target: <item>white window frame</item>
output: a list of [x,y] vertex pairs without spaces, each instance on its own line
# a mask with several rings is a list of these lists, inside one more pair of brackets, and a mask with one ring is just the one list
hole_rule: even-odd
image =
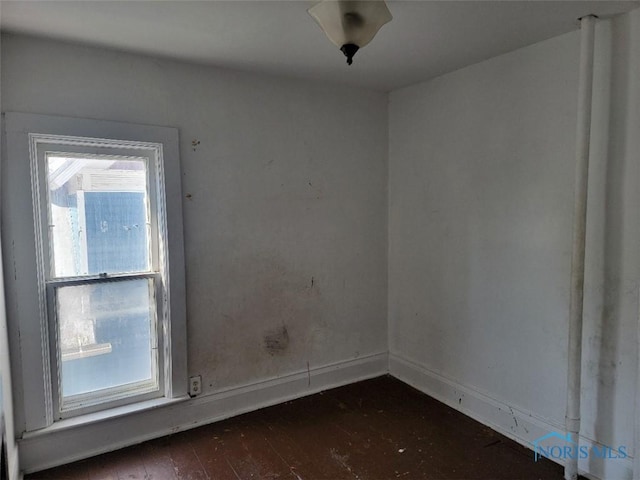
[[76,422],[85,414],[130,403],[132,399],[118,391],[106,404],[94,399],[66,410],[61,408],[56,378],[56,360],[49,335],[54,324],[50,324],[55,309],[52,302],[54,290],[58,285],[102,281],[98,278],[56,279],[48,275],[49,233],[42,231],[42,217],[48,210],[42,187],[42,165],[37,158],[52,145],[57,145],[54,151],[79,150],[84,153],[92,149],[98,154],[117,152],[152,158],[159,163],[154,187],[159,206],[165,210],[156,215],[158,236],[164,248],[159,248],[158,265],[153,265],[148,275],[157,280],[159,356],[162,360],[157,391],[135,397],[136,409],[147,400],[155,399],[153,405],[157,407],[158,397],[170,401],[187,396],[186,343],[186,319],[181,187],[177,129],[115,122],[31,114],[7,113],[5,117],[6,151],[3,168],[2,209],[2,237],[10,246],[4,253],[4,261],[13,266],[13,273],[6,275],[8,299],[7,304],[12,350],[14,377],[16,381],[16,424],[18,431],[28,432],[50,427],[55,421],[76,415]]
[[[54,421],[122,405],[164,396],[164,361],[163,348],[152,348],[152,377],[150,381],[64,398],[61,391],[61,353],[57,346],[58,317],[56,305],[56,292],[59,287],[97,284],[120,280],[145,279],[153,281],[155,286],[155,314],[151,324],[152,341],[156,347],[163,345],[163,331],[170,331],[169,318],[166,314],[169,296],[163,293],[171,287],[164,249],[167,237],[164,190],[163,153],[162,144],[29,133],[31,164],[32,188],[36,234],[36,247],[39,252],[38,276],[46,291],[46,311],[48,319],[48,338],[50,357],[50,371]],[[53,249],[53,238],[48,228],[52,224],[48,183],[47,160],[48,156],[55,156],[122,160],[135,159],[144,161],[146,167],[149,229],[150,255],[148,271],[132,273],[113,273],[102,275],[81,275],[70,277],[56,276]]]

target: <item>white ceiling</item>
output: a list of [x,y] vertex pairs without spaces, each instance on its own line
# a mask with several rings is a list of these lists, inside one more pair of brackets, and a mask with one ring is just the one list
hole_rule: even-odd
[[306,11],[315,1],[187,1],[2,1],[1,27],[5,31],[29,34],[225,67],[367,87],[386,91],[422,81],[462,67],[578,28],[576,18],[592,13],[605,17],[640,7],[640,1],[483,1],[411,1],[389,0],[388,4],[394,19],[382,29],[369,45],[357,53],[352,66],[347,66],[343,55],[326,37]]

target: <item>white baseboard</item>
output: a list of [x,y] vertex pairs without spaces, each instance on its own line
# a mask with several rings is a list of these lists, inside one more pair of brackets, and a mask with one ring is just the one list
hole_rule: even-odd
[[183,402],[89,424],[28,436],[19,441],[20,465],[24,473],[28,473],[46,469],[146,441],[155,438],[185,430],[343,385],[388,374],[388,354],[384,352],[307,370],[187,400]]
[[[564,425],[545,418],[494,398],[472,387],[460,383],[398,354],[389,353],[389,374],[485,425],[532,450],[530,461],[534,462],[533,443],[536,439],[553,431],[564,432]],[[590,458],[579,461],[580,473],[590,478],[612,480],[632,480],[632,458],[610,460]],[[601,445],[588,438],[580,437],[580,444],[589,447]]]

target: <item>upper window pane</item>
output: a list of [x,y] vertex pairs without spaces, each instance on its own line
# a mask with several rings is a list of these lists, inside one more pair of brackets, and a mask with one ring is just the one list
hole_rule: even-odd
[[50,243],[52,252],[52,273],[54,277],[71,277],[76,276],[120,273],[145,272],[150,270],[148,187],[147,162],[145,158],[122,158],[107,156],[76,157],[48,154],[46,159],[49,214]]

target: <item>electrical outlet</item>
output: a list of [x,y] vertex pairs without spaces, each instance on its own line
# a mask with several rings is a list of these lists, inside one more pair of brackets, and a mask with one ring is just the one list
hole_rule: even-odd
[[201,377],[199,374],[198,376],[194,376],[190,377],[189,384],[189,395],[192,397],[196,396],[201,394],[202,385],[201,381]]

